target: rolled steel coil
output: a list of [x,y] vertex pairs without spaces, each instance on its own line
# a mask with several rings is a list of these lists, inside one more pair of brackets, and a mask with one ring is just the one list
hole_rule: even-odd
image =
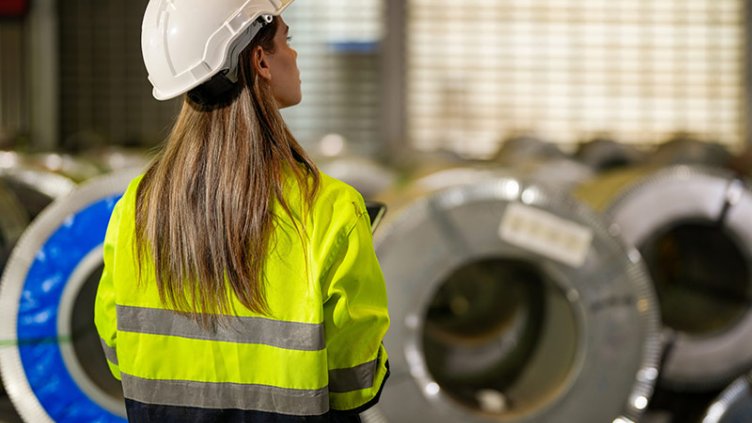
[[389,197],[385,201],[397,201],[401,198],[409,200],[423,193],[459,185],[469,185],[482,182],[486,179],[498,176],[511,176],[544,187],[544,189],[567,192],[595,176],[594,171],[587,166],[567,158],[557,158],[555,159],[527,160],[515,165],[500,165],[495,162],[484,161],[480,162],[466,162],[459,164],[450,164],[443,166],[427,167],[415,172],[408,178],[408,182],[401,186],[394,186],[392,190],[384,191],[381,195]]
[[645,161],[645,154],[639,150],[627,144],[619,143],[609,139],[597,139],[580,145],[575,155],[576,159],[590,167],[597,172],[604,172],[639,165]]
[[718,143],[691,138],[680,137],[668,141],[659,145],[654,153],[650,155],[650,163],[657,166],[684,165],[699,165],[719,167],[725,167],[729,165],[732,159],[732,154],[727,148]]
[[734,154],[729,164],[729,169],[733,171],[741,177],[748,178],[752,178],[752,146],[749,146],[742,151]]
[[516,165],[506,167],[520,177],[530,182],[543,186],[548,189],[565,192],[569,192],[573,187],[577,186],[594,177],[596,173],[593,169],[581,163],[569,158],[550,158],[552,159],[532,160],[524,161]]
[[545,160],[566,158],[566,154],[555,144],[530,136],[517,136],[509,139],[504,142],[492,160],[505,165],[516,165],[522,162],[530,160]]
[[4,268],[8,257],[13,247],[28,224],[28,218],[26,212],[14,193],[9,189],[0,180],[0,272]]
[[391,207],[404,205],[401,203],[408,203],[417,198],[433,192],[457,186],[472,185],[502,176],[506,176],[505,171],[492,164],[486,164],[477,165],[446,165],[442,167],[428,167],[420,169],[411,175],[408,182],[382,194],[379,199]]
[[[13,192],[6,187],[0,180],[0,273],[4,269],[9,256],[16,243],[29,222],[26,212]],[[0,401],[5,393],[4,388],[0,387]],[[1,403],[0,405],[0,415],[3,415]]]
[[75,182],[64,176],[51,172],[37,169],[23,168],[14,168],[12,169],[0,169],[0,178],[5,184],[17,197],[26,212],[29,219],[33,219],[38,215],[51,203],[56,199],[65,196],[74,190],[76,186]]
[[722,388],[752,366],[752,312],[750,295],[752,285],[752,192],[731,174],[719,169],[694,166],[678,166],[664,169],[634,169],[610,174],[587,183],[577,189],[576,196],[602,212],[612,224],[611,231],[620,234],[623,239],[640,250],[649,269],[660,303],[666,348],[661,374],[662,385],[676,391],[704,391]]
[[93,163],[82,157],[59,153],[49,153],[39,153],[30,155],[25,159],[28,163],[45,170],[62,175],[78,183],[85,181],[101,174],[101,170]]
[[120,383],[110,375],[93,322],[94,299],[102,267],[102,244],[112,209],[138,170],[128,170],[92,179],[68,195],[58,199],[41,213],[23,234],[12,254],[4,273],[0,287],[0,336],[13,345],[0,350],[0,365],[6,390],[22,418],[29,422],[79,422],[84,421],[125,422],[125,410]]
[[705,414],[702,418],[701,423],[747,423],[752,422],[752,383],[752,375],[747,375],[737,379],[719,395],[719,396],[710,406]]
[[319,169],[325,173],[350,185],[360,192],[366,198],[371,198],[385,191],[396,183],[397,177],[396,172],[384,166],[373,160],[364,157],[354,156],[343,156],[326,159],[318,162]]
[[14,152],[5,151],[0,153],[0,180],[16,197],[23,207],[29,220],[34,218],[55,199],[68,194],[75,188],[76,183],[67,177],[32,164],[25,155]]
[[376,422],[579,422],[634,421],[647,404],[655,381],[660,347],[656,300],[638,254],[610,235],[596,215],[571,198],[511,176],[478,169],[455,169],[418,180],[419,188],[407,188],[402,201],[389,201],[390,211],[375,236],[375,246],[387,284],[392,325],[384,341],[390,355],[391,375],[378,405],[364,419]]
[[87,151],[83,155],[88,161],[98,166],[102,172],[106,173],[131,168],[146,168],[149,163],[150,159],[148,152],[140,149],[112,146],[95,149]]

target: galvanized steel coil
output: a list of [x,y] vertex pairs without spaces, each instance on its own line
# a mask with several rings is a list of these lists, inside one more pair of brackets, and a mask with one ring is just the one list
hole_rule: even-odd
[[392,324],[384,342],[390,355],[391,375],[378,405],[363,417],[370,422],[505,422],[510,423],[635,421],[647,405],[656,377],[660,347],[656,301],[639,255],[611,236],[596,215],[571,198],[511,176],[475,169],[456,169],[422,179],[422,188],[406,189],[408,199],[389,202],[390,210],[374,241],[387,284]]
[[399,198],[409,201],[413,198],[428,192],[459,185],[469,185],[482,182],[487,179],[496,176],[511,176],[543,187],[548,190],[567,192],[595,176],[595,172],[590,168],[574,160],[567,158],[554,158],[550,159],[527,159],[513,165],[506,165],[491,161],[469,161],[419,169],[408,177],[408,181],[401,186],[395,186],[390,190],[380,193],[393,201]]
[[80,156],[74,156],[67,154],[48,152],[46,153],[38,153],[27,156],[26,161],[36,167],[65,176],[78,183],[85,181],[101,174],[101,170],[92,162],[85,158]]
[[699,165],[719,167],[725,167],[730,164],[732,157],[731,152],[724,146],[718,143],[697,139],[690,137],[677,137],[659,145],[650,157],[649,162],[654,165],[659,166],[682,165]]
[[150,154],[143,149],[114,146],[110,146],[89,150],[83,153],[83,158],[99,167],[102,173],[106,173],[131,168],[146,168],[150,161]]
[[4,151],[0,153],[0,179],[8,189],[12,191],[20,202],[26,212],[28,219],[33,219],[54,200],[69,193],[76,187],[76,183],[68,177],[62,175],[31,164],[26,156],[15,152]]
[[645,168],[611,173],[578,188],[575,195],[604,213],[612,223],[611,230],[620,234],[624,240],[641,251],[649,268],[660,302],[667,348],[661,372],[661,383],[673,390],[702,391],[722,388],[752,366],[752,312],[750,295],[752,284],[752,192],[731,174],[719,169],[694,166],[677,166],[663,169]]
[[0,272],[4,267],[7,259],[14,245],[28,224],[28,218],[23,207],[13,192],[6,187],[0,180]]
[[390,188],[396,183],[397,177],[396,172],[372,159],[358,156],[346,155],[320,160],[317,164],[319,169],[328,175],[344,182],[350,185],[360,192],[366,198],[371,198],[385,191]]
[[569,158],[550,158],[552,159],[532,160],[524,161],[516,165],[507,167],[507,169],[512,171],[521,178],[525,180],[555,191],[568,192],[574,187],[581,184],[595,176],[596,172],[591,168],[579,162]]
[[566,158],[566,155],[557,145],[532,136],[516,136],[505,140],[493,158],[494,161],[504,165],[516,165],[524,161],[533,160],[545,160]]
[[139,170],[129,170],[93,179],[68,195],[57,200],[42,212],[23,234],[12,254],[5,270],[0,287],[0,337],[11,345],[0,350],[0,367],[7,392],[23,419],[29,422],[78,422],[82,421],[125,422],[125,410],[120,385],[109,372],[93,322],[94,298],[102,268],[102,245],[106,228],[114,205]]
[[574,156],[581,162],[592,168],[597,172],[602,172],[634,166],[641,164],[645,159],[645,154],[641,151],[627,144],[621,143],[608,139],[596,139],[580,145]]
[[730,386],[726,388],[710,406],[705,414],[702,418],[701,423],[745,423],[752,422],[752,381],[752,375],[746,375],[735,380]]
[[[25,210],[13,192],[6,187],[0,180],[0,273],[4,269],[9,256],[13,248],[30,221],[29,220]],[[0,393],[5,394],[4,388],[0,387]]]

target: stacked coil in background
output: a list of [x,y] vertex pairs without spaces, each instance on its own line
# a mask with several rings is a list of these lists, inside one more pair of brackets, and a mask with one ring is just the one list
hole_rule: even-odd
[[[454,156],[436,155],[414,161],[423,165],[411,171],[386,167],[375,160],[349,153],[316,160],[322,170],[357,187],[367,199],[386,199],[390,211],[374,237],[388,285],[393,325],[386,341],[393,369],[380,405],[364,415],[368,422],[395,422],[420,420],[534,422],[582,421],[704,422],[739,386],[750,366],[747,330],[749,235],[740,222],[750,218],[749,190],[743,180],[721,168],[723,154],[711,146],[704,157],[691,142],[673,143],[694,149],[692,154],[676,152],[673,159],[634,155],[631,148],[605,141],[591,143],[589,157],[583,148],[571,157],[535,138],[522,138],[499,153],[495,162],[462,162]],[[90,316],[99,263],[93,255],[83,254],[73,266],[82,270],[64,280],[55,320],[58,331],[5,329],[19,352],[55,345],[62,359],[30,376],[24,369],[4,373],[4,384],[16,393],[17,406],[26,421],[71,421],[92,410],[122,422],[117,385],[103,364]],[[94,163],[99,173],[148,162],[144,156],[127,151],[113,150],[74,158],[63,155],[38,155],[34,158],[0,153],[0,202],[9,205],[0,220],[0,236],[13,241],[38,214],[28,231],[40,244],[24,253],[28,263],[45,251],[39,226],[62,228],[91,204],[75,194],[77,182],[90,181],[84,170],[70,168],[78,159]],[[546,248],[541,239],[552,228],[574,227],[572,234],[591,233],[591,244],[580,267],[567,249]],[[60,405],[34,390],[36,377],[57,371],[73,382],[45,390],[59,396]],[[21,299],[39,294],[18,278],[13,284],[24,293],[13,300],[7,298],[10,288],[0,288],[0,302],[25,307]],[[697,281],[700,275],[727,274],[717,283],[684,282],[688,274]],[[525,223],[523,232],[503,232],[505,218]],[[61,210],[52,201],[60,196],[71,212],[67,216],[47,210]],[[104,231],[105,218],[89,227]],[[725,416],[735,415],[736,406],[725,406]],[[113,193],[100,184],[102,199]],[[659,331],[659,314],[666,321]],[[713,167],[695,166],[699,161]]]
[[3,213],[0,213],[0,269],[4,268],[7,259],[21,234],[28,224],[28,216],[21,203],[14,193],[2,182],[0,182],[0,209]]
[[708,408],[702,419],[701,423],[743,423],[752,421],[752,375],[749,374],[739,378],[727,387]]
[[642,164],[646,159],[646,153],[632,146],[617,142],[613,140],[604,138],[599,138],[587,142],[580,145],[574,154],[575,159],[594,170],[597,173],[636,166]]
[[653,405],[660,409],[667,408],[681,421],[690,421],[703,406],[702,392],[710,397],[752,366],[752,314],[749,307],[752,288],[752,230],[748,223],[752,212],[752,194],[743,182],[723,169],[694,166],[677,166],[666,168],[637,168],[609,174],[581,186],[575,191],[578,197],[603,213],[611,225],[611,231],[618,234],[629,244],[639,248],[649,269],[659,300],[664,328],[664,350],[659,387]]
[[33,219],[46,207],[57,198],[67,195],[75,188],[76,182],[64,174],[49,169],[25,155],[13,152],[0,152],[0,178],[11,191],[13,191],[25,210],[28,218]]
[[94,297],[102,268],[102,246],[105,232],[113,207],[131,180],[141,169],[110,174],[90,180],[68,195],[57,200],[42,212],[23,234],[6,267],[0,287],[0,336],[14,344],[0,351],[0,367],[3,373],[3,382],[11,399],[24,420],[32,422],[63,422],[86,421],[125,422],[125,411],[119,382],[110,375],[93,322]]
[[[119,383],[109,373],[93,323],[94,296],[101,269],[101,246],[112,205],[130,180],[140,171],[148,160],[137,151],[109,149],[80,156],[49,153],[28,155],[14,152],[0,152],[0,201],[3,205],[0,221],[3,241],[16,244],[4,270],[0,293],[0,301],[3,305],[2,340],[6,345],[0,354],[3,384],[17,411],[11,414],[4,392],[0,399],[3,405],[0,422],[30,421],[105,421],[115,415],[115,421],[125,421]],[[105,176],[98,176],[115,168],[130,168]]]
[[384,342],[390,352],[392,376],[377,407],[366,418],[387,421],[481,422],[488,421],[525,422],[636,420],[647,404],[656,376],[659,351],[657,309],[652,290],[639,258],[611,236],[593,213],[573,200],[506,174],[474,170],[465,171],[443,171],[446,184],[437,183],[435,174],[429,190],[407,189],[407,198],[395,202],[376,236],[376,249],[386,279],[393,324]]

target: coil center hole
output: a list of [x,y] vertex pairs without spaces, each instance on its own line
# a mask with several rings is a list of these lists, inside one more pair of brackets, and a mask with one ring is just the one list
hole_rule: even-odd
[[552,401],[566,384],[576,358],[579,331],[572,306],[556,283],[546,276],[539,266],[522,260],[505,258],[487,258],[464,265],[454,271],[438,288],[427,311],[422,339],[427,368],[443,391],[463,406],[483,414],[505,415],[528,414]]
[[88,275],[75,300],[71,317],[72,338],[73,348],[76,356],[87,377],[105,393],[115,399],[122,402],[123,398],[121,383],[113,377],[108,366],[102,349],[101,342],[94,323],[94,308],[97,289],[103,270],[103,265],[100,265]]
[[750,307],[750,270],[744,254],[732,234],[723,226],[711,221],[686,221],[674,225],[645,242],[640,249],[644,257],[654,284],[659,301],[663,323],[673,329],[695,335],[706,335],[727,330],[741,319]]

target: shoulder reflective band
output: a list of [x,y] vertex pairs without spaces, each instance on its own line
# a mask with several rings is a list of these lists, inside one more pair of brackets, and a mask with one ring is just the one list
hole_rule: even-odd
[[26,421],[43,422],[79,422],[86,421],[109,422],[125,422],[124,404],[120,412],[110,411],[114,407],[101,400],[108,395],[97,391],[94,383],[89,380],[77,359],[70,360],[70,316],[64,311],[72,309],[69,285],[80,284],[82,269],[98,259],[101,264],[101,247],[113,207],[126,188],[130,180],[138,174],[138,170],[126,170],[93,180],[67,196],[56,201],[41,214],[23,235],[6,268],[0,288],[0,337],[16,341],[14,346],[0,350],[0,368],[3,374],[3,381],[17,410]]

